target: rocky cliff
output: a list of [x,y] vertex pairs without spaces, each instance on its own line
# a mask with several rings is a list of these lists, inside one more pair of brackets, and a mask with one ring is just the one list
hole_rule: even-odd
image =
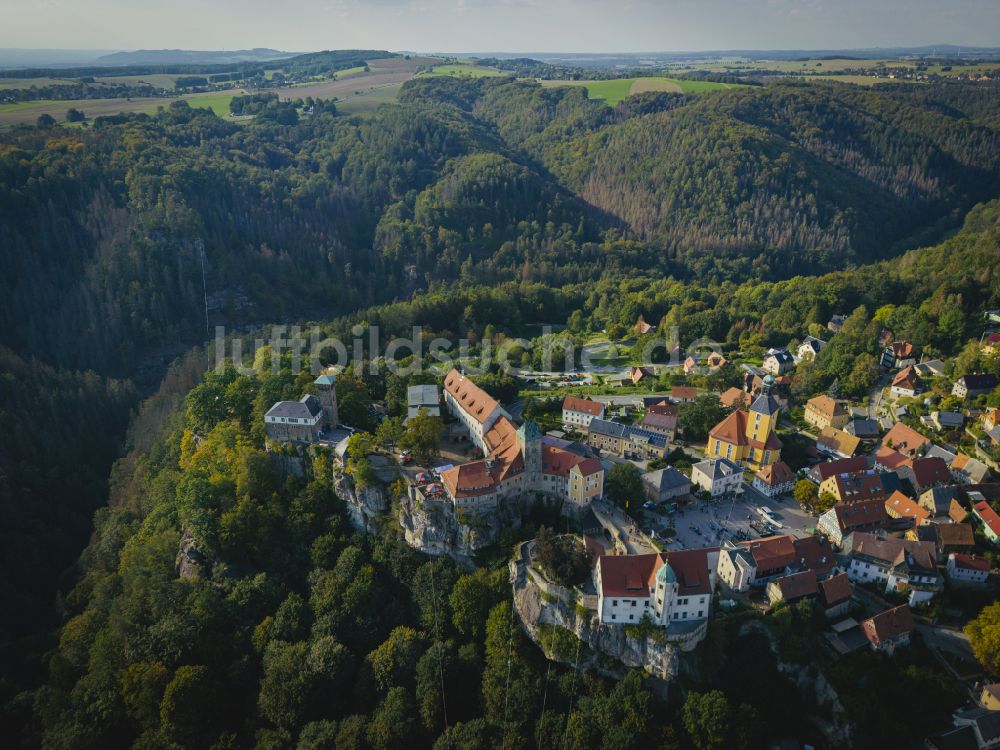
[[471,564],[473,553],[497,542],[505,530],[519,527],[522,521],[522,506],[514,502],[486,513],[456,513],[449,503],[408,495],[399,499],[399,522],[408,544],[428,554],[447,555],[465,565]]
[[346,503],[352,526],[359,531],[370,532],[374,531],[374,520],[377,515],[384,513],[389,509],[389,503],[386,492],[386,488],[379,484],[363,488],[357,488],[351,477],[345,474],[339,474],[334,481],[334,489],[337,495]]
[[[542,580],[528,565],[526,560],[522,558],[510,562],[514,604],[526,633],[552,659],[617,678],[623,677],[627,668],[643,669],[653,676],[667,682],[677,676],[680,668],[680,650],[672,644],[651,638],[638,639],[629,636],[624,627],[599,624],[596,611],[577,601],[575,595],[568,590]],[[582,647],[573,649],[573,655],[557,647],[553,626],[569,632],[582,642]]]

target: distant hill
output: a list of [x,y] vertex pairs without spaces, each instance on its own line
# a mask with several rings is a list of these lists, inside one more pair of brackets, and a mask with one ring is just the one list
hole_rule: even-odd
[[175,64],[208,65],[267,61],[292,57],[300,53],[282,51],[266,48],[256,48],[248,50],[214,51],[203,51],[175,49],[123,51],[104,55],[95,59],[91,64],[99,66],[151,65],[170,65]]

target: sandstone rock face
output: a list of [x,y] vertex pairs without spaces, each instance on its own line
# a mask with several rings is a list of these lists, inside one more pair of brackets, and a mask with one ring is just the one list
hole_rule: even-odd
[[342,474],[335,479],[334,488],[337,495],[345,501],[352,525],[356,530],[370,532],[374,530],[374,518],[378,515],[386,512],[389,508],[389,504],[384,487],[377,484],[370,487],[358,489],[350,477]]
[[205,567],[210,567],[211,561],[197,548],[197,541],[186,526],[183,530],[175,563],[176,574],[182,579],[188,580],[199,578],[203,572],[209,572]]
[[[680,667],[680,650],[672,644],[651,639],[636,639],[628,636],[624,627],[601,624],[598,620],[596,611],[577,604],[573,592],[535,578],[536,574],[528,568],[526,560],[522,557],[512,561],[510,565],[514,604],[526,633],[550,658],[573,666],[577,659],[579,668],[594,671],[610,677],[622,678],[628,668],[644,669],[654,677],[668,682],[678,675]],[[583,645],[571,660],[554,652],[543,631],[545,625],[554,625],[574,633]]]
[[399,499],[399,523],[404,533],[405,540],[413,547],[428,554],[446,555],[465,565],[470,565],[475,552],[495,543],[506,529],[520,527],[523,510],[520,504],[513,502],[487,513],[456,514],[450,503],[408,496]]

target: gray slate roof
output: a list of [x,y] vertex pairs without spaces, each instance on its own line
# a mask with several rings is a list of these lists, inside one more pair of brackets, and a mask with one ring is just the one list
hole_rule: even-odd
[[275,418],[287,418],[310,419],[321,413],[322,409],[320,402],[314,395],[306,395],[299,401],[280,401],[274,404],[265,416]]

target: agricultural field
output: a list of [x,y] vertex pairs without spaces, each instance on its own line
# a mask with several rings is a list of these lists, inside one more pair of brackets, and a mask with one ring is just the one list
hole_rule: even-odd
[[16,89],[46,86],[50,85],[67,84],[76,83],[75,79],[56,78],[46,77],[41,77],[37,78],[0,78],[0,91],[7,89]]
[[632,94],[651,91],[664,91],[678,93],[701,93],[741,86],[736,84],[657,77],[643,77],[590,81],[540,80],[542,86],[551,87],[571,85],[587,87],[589,99],[603,100],[610,106],[614,106]]
[[809,82],[836,82],[867,86],[879,84],[916,84],[920,82],[910,79],[891,79],[884,77],[877,78],[873,76],[842,74],[840,75],[815,75],[807,77]]
[[169,89],[175,88],[175,82],[178,77],[182,77],[178,74],[154,74],[150,75],[111,76],[95,78],[95,84],[108,83],[137,84],[143,83],[151,85],[158,88]]
[[58,101],[54,100],[44,100],[0,105],[0,128],[21,124],[34,124],[38,117],[44,114],[49,114],[59,122],[64,122],[67,110],[72,107],[83,111],[88,120],[101,116],[115,115],[122,112],[154,114],[159,107],[169,107],[171,103],[180,99],[186,100],[193,107],[209,107],[219,116],[228,116],[230,102],[234,96],[242,92],[234,90],[229,91],[187,95],[179,98],[159,97],[127,100],[119,98]]
[[373,112],[384,104],[394,103],[397,99],[403,83],[393,83],[367,89],[355,94],[351,94],[339,99],[336,104],[338,112],[349,114],[365,114]]
[[421,74],[424,75],[462,77],[496,77],[506,75],[500,71],[492,68],[475,65],[458,63],[433,66],[431,70]]

